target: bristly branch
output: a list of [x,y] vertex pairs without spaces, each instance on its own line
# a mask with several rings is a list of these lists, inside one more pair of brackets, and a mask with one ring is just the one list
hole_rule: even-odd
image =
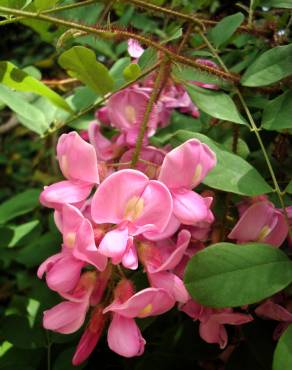
[[103,37],[107,39],[110,38],[116,38],[127,39],[132,38],[149,47],[152,47],[166,56],[173,62],[179,63],[193,67],[197,69],[231,81],[236,84],[241,80],[239,75],[232,73],[227,73],[219,69],[198,63],[195,59],[178,54],[167,47],[149,38],[124,29],[95,26],[93,27],[55,17],[40,13],[31,12],[15,9],[4,7],[0,7],[0,11],[5,14],[9,14],[18,16],[22,16],[27,18],[36,19],[48,22],[83,31]]
[[[196,25],[200,26],[203,31],[207,27],[212,27],[216,25],[219,21],[209,20],[205,19],[196,17],[194,15],[181,12],[165,7],[161,7],[147,1],[137,0],[118,0],[118,1],[135,5],[137,7],[154,12],[155,13],[165,14],[174,18],[183,20]],[[258,36],[266,37],[270,35],[272,31],[262,28],[250,27],[247,25],[240,25],[237,30],[239,32],[244,32],[254,34]]]

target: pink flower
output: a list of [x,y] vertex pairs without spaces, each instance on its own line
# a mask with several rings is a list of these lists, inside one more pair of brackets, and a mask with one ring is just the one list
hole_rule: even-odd
[[253,241],[267,243],[277,247],[281,245],[287,236],[288,232],[288,227],[281,211],[277,210],[271,202],[265,201],[261,201],[250,206],[242,215],[237,223],[229,234],[227,238],[234,239],[239,243],[244,243]]
[[111,160],[119,156],[122,150],[123,150],[122,146],[118,145],[113,139],[111,140],[108,139],[101,134],[99,124],[95,121],[94,121],[90,123],[88,130],[89,138],[90,142],[93,146],[95,148],[97,159],[100,161],[106,161]]
[[182,259],[189,244],[191,236],[187,230],[181,230],[178,235],[176,244],[170,239],[163,240],[154,244],[141,243],[141,246],[139,250],[139,254],[148,272],[152,274],[155,273],[174,269]]
[[[141,123],[142,123],[148,101],[149,101],[149,95],[139,90],[128,88],[130,89],[125,89],[113,95],[109,100],[107,105],[109,118],[112,125],[120,130],[123,135],[123,142],[133,146],[135,145]],[[158,123],[157,108],[154,104],[147,126],[147,136],[152,136],[155,132]]]
[[175,217],[182,223],[188,225],[195,225],[204,221],[209,223],[213,221],[213,216],[209,208],[212,201],[212,197],[202,197],[191,190],[201,182],[207,174],[216,164],[216,159],[215,155],[208,146],[195,139],[191,139],[174,149],[165,156],[158,179],[168,187],[173,197],[173,212]]
[[75,286],[79,279],[81,271],[85,264],[91,264],[101,271],[106,268],[107,258],[99,253],[94,242],[94,233],[90,222],[84,218],[80,211],[72,205],[64,205],[62,210],[61,217],[59,221],[61,230],[63,235],[63,245],[61,253],[51,256],[41,264],[38,270],[38,277],[41,278],[46,271],[46,280],[48,285],[51,289],[61,293],[71,291]]
[[205,340],[208,343],[218,343],[222,349],[226,347],[228,340],[227,332],[224,326],[225,324],[234,325],[240,325],[249,322],[253,320],[252,316],[243,313],[239,313],[233,312],[232,308],[220,309],[213,309],[205,307],[201,305],[193,300],[191,300],[181,307],[181,310],[187,314],[192,318],[200,321],[199,331],[201,338]]
[[144,49],[141,46],[139,42],[134,39],[129,39],[128,42],[128,52],[131,57],[136,58],[140,58],[143,53],[144,53]]
[[78,330],[82,325],[85,319],[86,313],[90,304],[90,297],[94,289],[96,281],[96,274],[93,272],[86,272],[81,277],[78,284],[71,295],[66,295],[68,300],[59,304],[48,310],[44,311],[43,325],[45,329],[51,330],[65,334],[69,334]]
[[143,318],[151,316],[159,315],[171,309],[175,303],[165,290],[161,289],[149,288],[143,290],[131,296],[131,285],[126,279],[120,282],[118,289],[118,294],[115,294],[115,299],[109,306],[104,309],[103,313],[113,312],[113,318],[108,330],[108,344],[111,350],[125,357],[140,356],[144,351],[145,341],[141,334],[140,330],[134,320],[135,317]]
[[[148,146],[142,149],[139,156],[139,160],[136,166],[136,169],[144,173],[151,179],[156,179],[158,176],[159,170],[165,156],[165,152],[162,150],[154,147]],[[135,149],[130,149],[123,154],[120,159],[120,163],[125,163],[129,162],[130,163]],[[129,168],[130,165],[126,166],[122,166],[119,168]]]
[[279,321],[279,323],[276,328],[274,332],[273,336],[275,340],[279,339],[284,330],[292,323],[292,303],[288,301],[287,307],[284,307],[277,302],[275,298],[272,298],[267,300],[261,304],[255,309],[255,313],[260,317],[264,319],[268,319],[272,320]]
[[87,198],[91,191],[93,185],[99,183],[99,178],[96,155],[93,146],[88,143],[84,140],[75,132],[71,132],[68,134],[63,134],[59,139],[57,146],[57,155],[60,167],[63,174],[67,181],[62,181],[46,187],[44,189],[40,196],[40,202],[45,206],[60,209],[61,206],[66,203],[75,204]]
[[86,360],[90,355],[94,349],[98,342],[103,331],[105,322],[105,317],[103,313],[103,307],[97,306],[94,310],[89,323],[86,328],[79,342],[73,357],[72,363],[76,366],[80,364]]
[[111,175],[102,182],[92,199],[92,217],[95,223],[99,224],[108,223],[117,225],[117,227],[106,234],[102,240],[98,249],[100,253],[108,257],[111,257],[114,264],[122,263],[126,268],[136,269],[138,265],[137,253],[134,244],[133,237],[140,234],[150,231],[162,232],[168,223],[172,212],[172,201],[171,196],[166,186],[159,182],[154,180],[149,180],[147,176],[140,172],[135,170],[122,170]]

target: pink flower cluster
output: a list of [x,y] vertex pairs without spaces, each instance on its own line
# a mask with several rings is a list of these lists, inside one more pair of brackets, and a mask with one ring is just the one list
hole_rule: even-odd
[[[48,287],[57,292],[66,300],[44,313],[44,327],[65,334],[71,333],[79,329],[85,321],[87,313],[90,313],[84,333],[77,348],[73,361],[74,365],[82,362],[94,348],[104,328],[108,325],[108,344],[112,350],[125,357],[137,356],[143,353],[145,342],[134,319],[162,314],[171,309],[178,301],[179,307],[191,300],[182,280],[185,265],[194,252],[202,247],[199,235],[203,234],[203,241],[214,218],[210,208],[213,198],[202,196],[191,190],[199,184],[216,163],[215,155],[206,145],[194,139],[188,141],[167,153],[152,147],[144,147],[141,157],[148,159],[138,163],[138,169],[125,168],[125,163],[118,163],[116,171],[111,163],[97,161],[98,155],[93,145],[85,141],[75,131],[60,137],[57,147],[57,156],[62,173],[67,180],[45,187],[40,197],[41,204],[55,209],[54,215],[56,224],[63,236],[62,248],[59,253],[50,257],[39,267],[38,276],[42,277],[45,273]],[[133,283],[126,277],[128,270],[137,270],[140,264],[147,275],[150,287],[136,293]],[[121,157],[122,161],[130,153],[126,152]]]
[[[175,306],[200,323],[200,335],[207,343],[218,343],[222,349],[227,345],[227,333],[224,324],[238,325],[251,321],[252,317],[243,310],[239,312],[229,308],[219,310],[203,306],[191,299],[183,283],[184,270],[188,261],[196,252],[205,247],[204,241],[208,240],[214,218],[211,208],[213,199],[211,190],[202,195],[194,191],[216,164],[216,156],[208,146],[195,139],[189,140],[174,149],[167,148],[159,149],[148,145],[148,137],[154,134],[158,126],[167,124],[172,110],[176,108],[196,116],[198,112],[182,87],[169,84],[163,90],[150,116],[147,134],[135,169],[131,169],[131,160],[139,131],[153,83],[151,78],[144,83],[121,91],[109,98],[106,106],[97,112],[97,120],[90,124],[85,140],[75,132],[61,135],[57,145],[57,156],[60,168],[66,180],[45,187],[40,197],[41,204],[54,210],[55,222],[63,237],[62,250],[42,263],[38,270],[38,277],[45,275],[48,287],[59,294],[65,300],[44,313],[43,325],[47,329],[66,334],[75,332],[85,324],[84,331],[73,358],[73,364],[77,365],[86,360],[95,347],[103,332],[107,331],[109,349],[125,357],[139,356],[144,352],[145,341],[135,319],[163,314]],[[240,243],[251,241],[262,241],[279,247],[286,237],[288,230],[282,212],[265,198],[248,200],[239,206],[241,217],[228,236]],[[147,276],[149,287],[137,292],[129,275],[140,266]],[[273,318],[277,309],[281,314],[281,320],[292,320],[290,316],[271,301],[258,309],[260,315]],[[118,134],[109,139],[101,133],[104,125],[119,129]],[[142,51],[134,44],[136,56]]]

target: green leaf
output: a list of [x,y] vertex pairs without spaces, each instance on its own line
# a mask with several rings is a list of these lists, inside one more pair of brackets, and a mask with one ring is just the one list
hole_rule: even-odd
[[45,333],[40,326],[33,328],[30,326],[28,318],[15,315],[10,315],[1,319],[1,331],[4,336],[8,341],[14,345],[19,348],[31,349],[40,347],[44,347],[46,344],[45,337]]
[[274,353],[273,362],[273,370],[291,370],[292,366],[292,349],[291,351],[292,345],[292,324],[290,324],[286,330],[284,332],[280,338],[277,345]]
[[141,69],[139,65],[137,64],[130,64],[130,65],[126,67],[123,71],[123,75],[124,77],[127,81],[131,81],[137,79],[141,74]]
[[215,27],[211,29],[210,34],[211,41],[212,41],[214,45],[218,48],[219,47],[223,44],[230,39],[230,37],[234,34],[237,29],[242,23],[244,19],[244,15],[240,12],[237,13],[229,16],[228,16],[222,19]]
[[1,82],[10,88],[20,91],[31,92],[43,96],[47,98],[54,104],[60,108],[65,110],[69,112],[73,112],[70,107],[63,98],[44,84],[24,71],[18,68],[10,62],[0,62],[0,82]]
[[75,46],[70,49],[62,53],[58,60],[59,64],[65,69],[67,70],[70,75],[77,78],[92,89],[99,94],[104,95],[112,90],[114,85],[114,81],[110,75],[108,69],[102,64],[96,60],[95,53],[91,50],[85,47],[81,46]]
[[10,229],[11,229],[13,233],[13,237],[12,238],[9,242],[8,247],[13,247],[19,244],[23,238],[24,238],[28,235],[38,227],[40,223],[39,220],[34,220],[29,222],[28,222],[18,226],[11,226]]
[[269,7],[280,8],[288,8],[286,9],[292,8],[292,0],[265,0],[262,5]]
[[292,181],[291,179],[287,186],[285,190],[286,193],[291,194],[292,194]]
[[247,124],[243,117],[239,113],[233,101],[230,96],[222,92],[215,92],[211,90],[198,87],[194,85],[187,85],[187,90],[194,104],[198,106],[198,108],[212,116],[219,119],[229,121],[240,124]]
[[[38,109],[29,103],[16,92],[11,90],[4,85],[0,84],[0,100],[5,103],[8,107],[18,115],[20,120],[22,124],[31,130],[39,134],[40,135],[47,131],[49,126],[46,121],[43,113]],[[21,121],[22,116],[26,121]]]
[[258,302],[282,290],[292,282],[292,263],[286,255],[281,250],[266,244],[254,243],[238,245],[230,243],[218,243],[204,249],[193,256],[187,266],[184,280],[187,288],[192,297],[200,303],[207,306],[216,307],[235,307]]
[[246,71],[243,76],[240,83],[244,86],[265,86],[280,80],[292,74],[292,44],[288,44],[290,45],[276,47],[265,52],[261,55],[255,61]]
[[174,145],[178,145],[192,138],[195,138],[206,144],[215,152],[217,159],[217,164],[207,176],[204,180],[203,183],[213,188],[243,195],[253,196],[271,192],[272,189],[266,182],[256,169],[241,157],[225,150],[223,146],[221,146],[206,136],[198,133],[180,130],[173,135],[171,135],[171,141]]
[[229,84],[225,81],[217,77],[206,72],[201,71],[197,69],[185,66],[179,65],[178,66],[177,64],[172,66],[172,74],[175,79],[183,83],[191,81],[195,81],[207,84],[215,84],[219,86],[225,86]]
[[292,89],[284,93],[268,103],[265,108],[263,113],[262,122],[262,127],[268,130],[280,130],[285,129],[292,128]]
[[[238,138],[236,147],[237,149],[237,150],[236,154],[245,159],[246,158],[247,158],[250,153],[248,146],[245,141],[244,141],[240,138]],[[233,137],[229,137],[222,143],[224,147],[225,148],[230,152],[233,152]]]
[[58,1],[59,0],[35,0],[34,3],[37,10],[40,11],[48,9],[55,7],[55,6]]
[[0,225],[18,216],[22,215],[31,211],[36,208],[39,204],[39,197],[40,191],[37,189],[30,189],[25,191],[14,196],[0,205]]

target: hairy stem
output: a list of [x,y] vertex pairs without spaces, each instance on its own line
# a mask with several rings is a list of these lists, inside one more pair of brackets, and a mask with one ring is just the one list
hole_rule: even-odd
[[142,147],[145,134],[151,113],[155,103],[159,95],[161,85],[164,78],[165,71],[165,67],[167,62],[167,60],[164,56],[164,59],[161,64],[156,78],[155,81],[151,95],[146,107],[145,113],[142,121],[137,140],[131,163],[131,167],[135,167],[139,159],[139,157]]
[[175,62],[191,66],[205,72],[216,75],[216,76],[233,81],[234,83],[238,83],[240,79],[238,75],[232,73],[228,73],[209,66],[198,63],[193,59],[176,53],[168,48],[153,40],[144,36],[136,34],[136,33],[121,29],[112,29],[100,27],[93,27],[66,20],[40,13],[31,12],[15,9],[0,6],[0,12],[6,14],[10,14],[22,16],[28,18],[36,19],[72,28],[103,37],[123,38],[127,39],[132,38],[150,47],[152,47],[161,52],[174,62]]
[[[146,10],[161,14],[166,14],[164,15],[170,16],[176,19],[180,19],[186,21],[190,23],[199,25],[203,29],[206,27],[210,27],[214,26],[219,22],[215,21],[196,17],[194,15],[181,12],[168,8],[164,6],[163,7],[159,6],[147,1],[139,0],[118,0],[122,2],[131,4]],[[260,36],[266,36],[270,34],[270,32],[264,29],[256,29],[254,28],[252,29],[248,26],[242,25],[236,30],[241,32],[253,33]],[[107,0],[102,0],[105,1]]]

